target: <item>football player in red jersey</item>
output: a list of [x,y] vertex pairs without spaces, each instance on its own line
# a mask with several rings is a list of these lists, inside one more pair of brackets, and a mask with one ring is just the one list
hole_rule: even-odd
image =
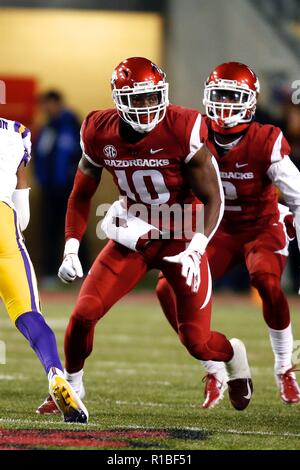
[[[224,217],[213,239],[208,246],[207,251],[213,279],[219,278],[240,262],[245,261],[250,277],[251,283],[259,292],[263,305],[263,315],[269,331],[270,339],[275,358],[275,376],[281,398],[287,404],[299,403],[300,399],[300,392],[292,365],[293,338],[288,303],[281,286],[281,278],[288,255],[288,239],[284,221],[288,209],[281,206],[279,212],[276,187],[280,190],[293,215],[298,241],[300,243],[300,174],[289,158],[290,148],[280,129],[271,125],[262,125],[254,121],[257,99],[260,89],[256,74],[245,64],[230,62],[218,66],[211,74],[207,80],[204,93],[204,104],[206,108],[205,126],[201,127],[201,137],[217,160],[225,195],[225,208]],[[207,371],[204,408],[211,408],[221,400],[226,387],[226,371],[222,364],[210,361],[205,363]],[[161,274],[157,289],[157,293],[166,316],[176,331],[176,300],[166,279]]]
[[[154,227],[157,233],[163,229],[159,226],[154,226],[125,211],[121,202],[117,202],[107,224],[111,239],[98,256],[82,286],[65,334],[66,377],[82,397],[84,393],[82,377],[85,360],[92,352],[95,325],[116,302],[131,290],[149,269],[156,268],[163,272],[175,292],[177,307],[176,316],[179,338],[192,356],[200,360],[225,361],[229,380],[228,384],[230,400],[236,409],[242,410],[248,405],[252,394],[252,385],[245,347],[241,341],[234,339],[230,341],[223,335],[210,329],[211,309],[211,279],[206,254],[206,247],[218,227],[223,214],[223,192],[216,163],[205,145],[200,141],[201,115],[196,111],[168,104],[168,84],[162,71],[148,59],[135,57],[121,62],[112,73],[112,94],[117,109],[91,112],[84,121],[81,132],[83,155],[74,182],[74,186],[69,200],[66,218],[66,242],[63,262],[59,270],[59,277],[65,282],[72,282],[77,277],[82,277],[82,270],[78,255],[78,249],[87,224],[91,200],[99,185],[103,168],[111,173],[121,195],[126,196],[129,207],[136,202],[150,212],[153,206],[193,204],[196,200],[194,194],[205,204],[204,233],[196,233],[188,244],[184,236],[178,239],[141,239],[143,230],[150,233]],[[51,412],[51,401],[42,405],[40,412]]]

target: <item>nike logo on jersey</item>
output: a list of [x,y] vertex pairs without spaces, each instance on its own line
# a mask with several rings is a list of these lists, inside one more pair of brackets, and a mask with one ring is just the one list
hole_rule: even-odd
[[249,384],[249,380],[247,378],[247,388],[248,394],[244,396],[244,398],[250,400],[250,399],[252,395],[251,389]]
[[248,164],[248,163],[243,164],[237,163],[236,164],[236,168],[242,168],[249,165]]
[[163,149],[164,148],[159,148],[161,149],[153,150],[151,147],[150,152],[152,155],[162,151]]

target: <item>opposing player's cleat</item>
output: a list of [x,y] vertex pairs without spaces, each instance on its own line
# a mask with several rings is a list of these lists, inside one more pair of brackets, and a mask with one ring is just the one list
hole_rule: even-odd
[[208,373],[203,379],[205,383],[204,396],[205,399],[202,405],[202,408],[207,409],[215,407],[224,397],[224,393],[227,388],[227,374],[225,373],[220,374],[216,373],[212,374]]
[[88,412],[86,408],[81,400],[78,395],[64,377],[63,373],[57,369],[52,368],[48,374],[49,382],[49,392],[58,409],[59,409],[64,416],[64,422],[88,423]]
[[287,404],[296,404],[300,402],[300,389],[296,379],[295,373],[295,369],[292,368],[283,373],[277,374],[275,376],[276,381],[282,401]]
[[57,407],[50,394],[41,405],[37,408],[36,413],[44,415],[56,414],[60,414],[60,410]]
[[229,396],[231,403],[236,410],[242,411],[249,405],[253,392],[253,387],[250,369],[248,363],[246,350],[243,342],[237,339],[232,339],[230,342],[233,348],[234,354],[233,358],[227,363],[225,363],[229,379],[227,383]]

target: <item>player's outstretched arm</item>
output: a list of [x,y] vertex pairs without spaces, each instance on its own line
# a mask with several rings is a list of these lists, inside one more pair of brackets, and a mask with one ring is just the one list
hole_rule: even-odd
[[64,282],[68,283],[73,281],[78,277],[82,277],[83,273],[80,261],[78,256],[78,252],[81,240],[86,230],[91,206],[91,201],[99,185],[101,178],[102,168],[93,165],[83,156],[79,162],[78,169],[75,176],[73,188],[68,201],[66,217],[65,236],[66,241],[64,253],[64,258],[62,264],[59,269],[58,276]]
[[178,263],[182,264],[182,274],[186,279],[186,284],[191,288],[193,292],[197,292],[200,285],[200,265],[201,257],[204,253],[207,245],[217,229],[222,218],[224,210],[224,196],[217,164],[215,160],[204,145],[195,155],[188,165],[188,176],[191,187],[194,193],[203,203],[205,208],[204,213],[204,228],[203,233],[196,233],[193,237],[186,250],[178,255],[164,258],[167,262]]

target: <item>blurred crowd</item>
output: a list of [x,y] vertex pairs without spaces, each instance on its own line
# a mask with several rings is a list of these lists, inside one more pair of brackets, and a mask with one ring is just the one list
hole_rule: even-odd
[[[49,90],[39,97],[39,107],[42,115],[43,123],[35,133],[33,141],[34,155],[33,161],[34,175],[40,189],[39,226],[41,231],[39,237],[41,252],[40,274],[42,287],[47,288],[55,287],[57,283],[57,271],[61,261],[64,243],[64,225],[68,198],[72,189],[73,181],[77,166],[81,157],[80,138],[80,120],[72,110],[68,109],[60,92],[55,90]],[[81,248],[81,257],[84,268],[88,268],[89,260],[87,243],[84,238]]]

